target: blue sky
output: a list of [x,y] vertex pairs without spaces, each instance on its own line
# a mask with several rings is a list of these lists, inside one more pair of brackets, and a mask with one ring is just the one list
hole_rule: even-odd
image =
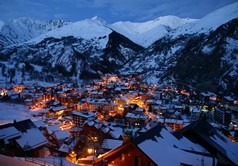
[[93,17],[94,16],[98,16],[105,20],[106,22],[111,23],[119,21],[129,21],[138,22],[150,20],[154,19],[161,16],[173,15],[185,18],[201,18],[211,12],[224,6],[232,3],[238,0],[0,0],[0,20],[7,20],[22,17],[28,17],[45,20],[62,19],[68,21],[77,21]]

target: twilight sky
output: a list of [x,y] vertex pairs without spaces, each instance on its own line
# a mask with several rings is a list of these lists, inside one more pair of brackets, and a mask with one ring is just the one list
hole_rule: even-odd
[[28,17],[45,20],[62,19],[66,21],[77,21],[93,17],[94,16],[99,16],[107,22],[112,23],[119,21],[130,21],[135,22],[146,21],[154,19],[161,16],[173,15],[185,18],[201,18],[211,12],[224,6],[232,3],[238,0],[0,0],[0,20],[5,20],[17,18],[22,17]]

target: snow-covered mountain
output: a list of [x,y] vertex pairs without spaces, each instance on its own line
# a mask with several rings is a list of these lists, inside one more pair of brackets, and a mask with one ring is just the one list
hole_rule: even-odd
[[233,19],[238,17],[238,2],[231,4],[217,10],[196,21],[189,24],[185,24],[183,25],[178,29],[174,31],[175,32],[171,34],[175,37],[176,37],[179,35],[191,34],[198,33],[208,33],[217,29],[220,25],[224,24],[229,21]]
[[63,36],[74,36],[89,39],[101,36],[104,32],[109,34],[113,30],[125,36],[134,42],[144,47],[147,47],[160,38],[164,36],[173,29],[176,29],[178,26],[196,21],[197,19],[181,18],[174,16],[168,16],[160,17],[154,20],[145,22],[138,23],[128,22],[117,22],[110,25],[100,18],[96,16],[92,18],[72,23],[61,20],[44,21],[28,18],[21,18],[6,22],[0,21],[0,45],[5,46],[16,44],[28,41],[33,42],[39,42],[45,38],[50,37],[59,38]]
[[137,58],[127,64],[126,67],[144,73],[144,77],[147,82],[156,83],[160,80],[168,78],[176,80],[185,84],[192,85],[200,89],[218,91],[232,91],[237,94],[238,90],[237,88],[238,68],[237,64],[238,60],[237,57],[238,53],[237,49],[238,43],[238,27],[237,23],[238,13],[238,3],[234,3],[213,12],[201,19],[178,27],[165,35],[151,45],[142,53],[137,56]]
[[127,37],[136,43],[137,43],[145,47],[147,47],[160,38],[163,37],[172,30],[175,29],[184,24],[186,24],[197,21],[195,20],[197,19],[181,18],[174,16],[163,16],[151,21],[143,22],[139,23],[127,22],[117,22],[111,25],[111,28]]
[[70,24],[69,22],[66,22],[62,20],[55,20],[45,21],[34,19],[22,17],[23,18],[16,19],[9,21],[3,22],[5,21],[0,21],[0,49],[5,46],[9,46],[9,45],[22,43],[39,36],[40,35],[52,30],[55,29],[62,27],[65,25]]
[[81,21],[77,21],[79,22],[72,23],[61,28],[55,29],[44,34],[40,36],[29,41],[29,43],[38,43],[45,39],[46,38],[50,37],[55,38],[61,38],[67,36],[73,36],[77,38],[82,38],[86,40],[98,40],[98,44],[100,44],[102,48],[105,48],[108,41],[108,37],[109,35],[112,31],[113,30],[109,29],[103,21],[97,17],[93,17],[92,19],[88,19]]
[[[23,79],[47,79],[47,81],[67,80],[74,80],[96,78],[103,73],[116,73],[131,70],[143,73],[144,80],[150,83],[156,83],[160,80],[167,79],[172,79],[207,90],[220,91],[238,91],[238,79],[237,52],[238,40],[237,24],[238,12],[238,2],[215,11],[201,19],[197,20],[193,19],[185,19],[172,16],[160,17],[154,20],[140,23],[124,22],[118,22],[110,25],[101,19],[97,17],[72,23],[61,21],[41,21],[24,18],[7,22],[0,22],[0,42],[1,46],[0,57],[0,62],[1,76],[11,81],[15,80],[17,82]],[[51,78],[52,73],[57,76]]]
[[[21,44],[9,46],[2,50],[0,55],[0,59],[5,61],[2,64],[3,68],[9,68],[2,70],[2,76],[9,75],[14,70],[10,80],[17,82],[27,79],[45,79],[53,81],[60,80],[64,77],[68,78],[69,81],[73,79],[85,79],[98,78],[103,73],[116,72],[116,69],[121,68],[131,57],[135,56],[137,52],[145,50],[144,48],[131,41],[124,36],[114,31],[108,27],[104,21],[97,17],[80,21],[63,26],[63,27],[54,29],[35,38]],[[12,78],[17,75],[23,76],[19,78]],[[52,79],[52,74],[59,76]]]

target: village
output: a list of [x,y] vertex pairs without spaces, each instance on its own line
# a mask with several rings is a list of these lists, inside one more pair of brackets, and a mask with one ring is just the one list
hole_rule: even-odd
[[[178,131],[183,131],[192,124],[201,122],[205,118],[207,122],[224,136],[232,142],[238,142],[238,100],[228,96],[217,95],[211,92],[205,92],[183,85],[178,85],[171,81],[164,82],[160,84],[149,85],[145,83],[141,82],[140,75],[135,73],[124,75],[104,75],[102,79],[83,86],[76,86],[70,83],[66,84],[60,83],[47,86],[41,86],[37,84],[27,85],[23,83],[16,86],[4,86],[0,88],[0,102],[23,104],[25,109],[31,114],[34,119],[27,119],[20,121],[15,120],[9,123],[0,123],[0,153],[8,156],[37,157],[53,156],[56,157],[65,157],[67,161],[80,165],[99,165],[107,161],[108,165],[118,163],[123,166],[123,161],[129,161],[128,158],[132,157],[131,152],[126,156],[125,148],[119,149],[123,145],[130,149],[136,148],[133,145],[126,143],[133,139],[138,141],[140,136],[156,128],[163,134],[161,127],[165,126],[168,133],[175,133]],[[152,165],[158,165],[153,159],[146,159],[138,157],[134,162],[138,163],[147,161]],[[209,156],[206,162],[211,162],[215,159]],[[225,163],[236,163],[236,161],[227,161],[223,159]],[[216,158],[221,164],[220,158]],[[123,151],[119,156],[119,151]]]

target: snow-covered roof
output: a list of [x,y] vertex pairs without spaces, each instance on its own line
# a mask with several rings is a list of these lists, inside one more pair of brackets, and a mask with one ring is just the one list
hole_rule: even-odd
[[115,148],[121,146],[123,141],[122,140],[110,139],[104,139],[103,143],[102,144],[102,148],[105,149],[109,149],[110,150]]
[[87,111],[83,111],[81,112],[77,111],[73,111],[72,114],[75,115],[80,116],[86,118],[94,117],[97,115],[95,113]]
[[193,106],[194,107],[191,107],[193,113],[200,113],[201,112],[201,108]]
[[141,114],[136,114],[129,112],[126,114],[126,118],[139,119],[141,119],[145,120],[149,117],[147,115]]
[[69,137],[70,137],[70,135],[68,131],[64,130],[58,130],[60,131],[55,131],[53,134],[54,138],[56,138],[58,140],[63,140]]
[[162,123],[164,123],[162,122],[169,123],[182,124],[183,124],[183,120],[170,118],[162,119],[164,118],[160,118],[156,121]]
[[234,99],[230,96],[224,96],[225,99],[229,101],[233,101]]
[[150,99],[146,100],[146,103],[153,103],[155,101],[153,99]]
[[181,105],[175,105],[174,108],[177,109],[183,109],[183,106]]
[[52,107],[48,110],[51,110],[55,112],[59,111],[64,110],[68,107],[64,106],[58,106],[56,107]]
[[32,122],[39,128],[40,127],[45,127],[45,125],[43,121],[44,120],[40,120]]
[[131,101],[125,96],[121,96],[121,100],[123,100],[127,102],[128,103]]
[[202,95],[206,97],[216,96],[217,95],[211,92],[201,92],[201,96]]
[[52,126],[47,126],[46,128],[47,132],[51,135],[53,132],[58,131],[61,129],[56,125]]
[[21,148],[25,151],[31,150],[39,147],[46,144],[48,142],[47,140],[40,131],[37,127],[30,119],[27,119],[22,121],[6,124],[7,125],[2,125],[0,131],[0,137],[3,139],[5,139],[5,144],[7,140],[7,139],[14,138],[16,139],[16,141]]
[[139,107],[137,107],[135,111],[138,112],[143,112],[145,110],[143,108]]
[[219,135],[215,135],[212,137],[211,135],[210,137],[215,143],[219,144],[219,146],[223,147],[225,151],[225,153],[229,158],[230,159],[235,163],[238,165],[238,143],[236,142],[232,142],[227,138],[219,133]]
[[5,141],[5,143],[7,143],[6,141],[10,139],[15,138],[21,135],[19,131],[13,126],[11,126],[6,128],[0,129],[0,139],[4,139]]
[[98,129],[102,127],[102,123],[96,123],[94,124],[95,128],[97,128]]
[[81,132],[83,129],[81,127],[77,126],[72,126],[74,127],[70,128],[70,132]]
[[155,100],[155,103],[161,105],[162,104],[162,100]]
[[[180,141],[165,129],[160,126],[157,126],[138,137],[133,140],[134,143],[148,156],[157,164],[160,165],[179,165],[182,163],[190,165],[200,165],[203,161],[205,166],[206,165],[212,165],[213,159],[212,157],[208,157],[201,154],[196,154],[197,150],[199,151],[197,152],[203,152],[205,151],[202,147],[198,146],[187,140]],[[184,150],[189,150],[192,152],[186,151]]]
[[[187,137],[186,135],[187,132],[191,133],[188,137],[191,140],[197,140],[198,136],[200,139],[197,141],[201,140],[203,144],[206,144],[210,146],[208,147],[212,147],[215,156],[219,158],[222,156],[222,160],[233,163],[237,165],[238,165],[238,142],[234,143],[232,142],[226,137],[222,134],[208,122],[207,121],[205,117],[201,117],[200,119],[183,128],[180,132]],[[189,137],[192,135],[193,135],[193,137]]]
[[22,149],[26,151],[34,149],[44,145],[49,142],[47,140],[39,130],[40,129],[34,128],[30,128],[32,129],[29,129],[25,132],[22,133],[20,139],[19,137],[16,141],[20,146]]
[[63,143],[58,150],[61,152],[68,153],[69,153],[71,149],[70,146],[64,143]]
[[108,127],[104,127],[101,129],[104,133],[108,133],[110,130],[110,128]]
[[108,104],[108,101],[107,103],[106,99],[102,98],[104,99],[96,99],[88,98],[87,101],[91,104]]
[[111,127],[112,131],[111,129],[110,134],[113,138],[118,139],[123,136],[123,129],[120,127]]

